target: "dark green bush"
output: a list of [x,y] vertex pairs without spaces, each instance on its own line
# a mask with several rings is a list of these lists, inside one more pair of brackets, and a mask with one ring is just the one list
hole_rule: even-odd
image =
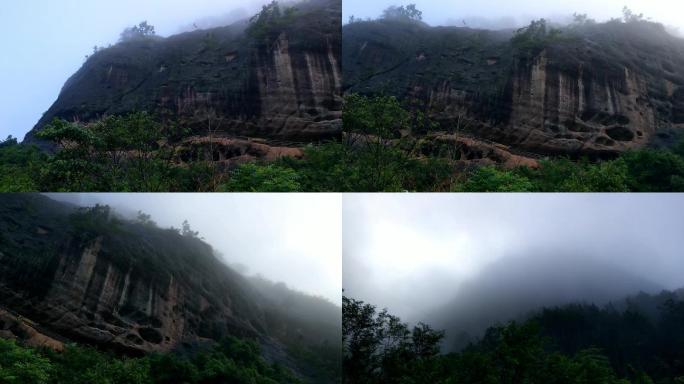
[[291,371],[278,365],[269,364],[261,357],[258,345],[253,341],[228,337],[211,350],[187,358],[169,354],[164,355],[156,354],[138,358],[125,358],[102,352],[93,348],[67,345],[64,351],[38,350],[20,346],[11,341],[0,340],[0,383],[15,384],[170,384],[183,383],[188,384],[223,383],[248,384],[294,384],[302,382]]
[[296,192],[301,191],[301,186],[299,180],[299,175],[292,169],[272,164],[264,165],[260,165],[253,163],[249,163],[240,166],[232,173],[228,182],[222,186],[222,190],[226,192]]

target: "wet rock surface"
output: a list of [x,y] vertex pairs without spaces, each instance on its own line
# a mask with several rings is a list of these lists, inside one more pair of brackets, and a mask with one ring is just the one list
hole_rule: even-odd
[[294,19],[280,30],[272,32],[273,38],[265,42],[246,32],[247,21],[224,27],[190,32],[165,38],[155,38],[124,42],[95,53],[65,84],[57,100],[25,138],[26,142],[50,146],[34,137],[36,133],[55,118],[85,122],[95,120],[107,115],[119,115],[137,111],[147,111],[165,121],[176,121],[196,131],[206,130],[209,121],[221,120],[219,129],[225,133],[255,137],[269,137],[316,141],[338,136],[341,129],[342,83],[340,62],[341,6],[337,0],[314,0],[298,4]]
[[343,36],[344,91],[372,95],[394,95],[402,99],[411,110],[425,112],[445,130],[463,130],[476,137],[507,145],[517,149],[543,155],[585,156],[610,158],[626,150],[648,146],[664,131],[682,131],[682,107],[684,80],[684,40],[672,36],[655,23],[604,23],[564,31],[563,36],[532,55],[521,55],[510,42],[514,31],[491,31],[451,27],[430,27],[415,23],[379,21],[354,23],[344,27]]
[[[183,236],[176,231],[128,221],[112,222],[94,231],[84,230],[73,215],[77,208],[37,194],[6,194],[0,197],[0,337],[15,338],[31,344],[60,349],[63,341],[77,342],[131,355],[177,351],[191,353],[228,335],[256,340],[268,348],[264,356],[290,366],[294,365],[286,352],[288,346],[297,345],[301,347],[338,342],[341,338],[338,307],[322,299],[307,296],[288,289],[283,285],[253,281],[236,272],[219,260],[210,246],[198,238]],[[319,316],[310,315],[315,308]]]

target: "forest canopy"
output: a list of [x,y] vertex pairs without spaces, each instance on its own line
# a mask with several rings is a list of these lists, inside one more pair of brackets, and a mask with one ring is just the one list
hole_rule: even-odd
[[444,334],[422,323],[411,328],[386,310],[378,310],[375,306],[347,297],[343,301],[343,335],[345,383],[353,384],[362,383],[512,383],[591,383],[604,384],[655,383],[672,384],[684,382],[684,309],[684,301],[676,293],[664,292],[659,295],[652,296],[641,294],[627,300],[625,307],[619,309],[612,305],[602,308],[586,304],[575,304],[554,308],[543,308],[527,320],[489,327],[482,338],[456,353],[440,354],[440,344]]

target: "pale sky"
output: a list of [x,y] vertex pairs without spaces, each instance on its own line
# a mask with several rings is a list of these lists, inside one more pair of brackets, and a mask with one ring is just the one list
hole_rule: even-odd
[[473,1],[451,0],[409,0],[405,1],[389,0],[343,0],[344,23],[352,15],[363,18],[377,18],[389,5],[404,5],[415,3],[418,9],[423,11],[424,21],[432,25],[446,25],[455,24],[461,26],[463,20],[470,21],[470,25],[476,24],[478,19],[490,19],[487,23],[482,20],[478,23],[487,25],[498,22],[505,25],[513,22],[519,25],[526,24],[531,20],[543,17],[554,19],[561,19],[566,16],[575,13],[586,13],[599,21],[622,16],[622,8],[627,5],[634,11],[667,25],[672,25],[684,30],[684,22],[681,17],[684,12],[684,2],[673,0],[576,0],[559,1],[537,0],[483,0]]
[[291,288],[307,293],[324,297],[337,305],[341,305],[341,194],[170,194],[49,194],[52,198],[82,205],[107,204],[118,210],[132,215],[139,210],[146,211],[159,226],[180,228],[183,221],[187,219],[194,230],[225,257],[227,263],[247,266],[246,275],[260,274],[270,280],[285,283]]
[[[684,287],[684,256],[684,195],[610,194],[430,194],[379,195],[359,194],[343,196],[343,287],[347,295],[388,309],[406,320],[423,321],[435,320],[426,317],[462,294],[481,296],[486,289],[489,299],[519,288],[541,286],[546,294],[560,289],[559,298],[582,294],[582,285],[605,289],[601,293],[623,295],[635,294],[632,289],[658,287],[673,289]],[[614,288],[623,284],[628,293]],[[471,302],[473,297],[465,297],[462,302]],[[573,297],[592,301],[593,297]]]
[[200,27],[230,22],[254,14],[266,0],[46,0],[5,0],[0,9],[0,82],[3,90],[0,94],[0,141],[11,134],[21,140],[56,99],[65,81],[82,66],[85,55],[91,54],[94,46],[105,46],[116,43],[121,32],[126,28],[145,20],[155,26],[159,35],[168,36],[190,28],[196,20]]

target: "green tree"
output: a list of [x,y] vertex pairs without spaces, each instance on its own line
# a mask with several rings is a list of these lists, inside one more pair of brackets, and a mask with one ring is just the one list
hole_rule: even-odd
[[410,116],[395,97],[376,97],[370,98],[356,94],[345,97],[345,105],[343,113],[343,129],[346,135],[350,148],[362,148],[361,152],[356,150],[356,155],[361,157],[369,171],[367,176],[368,191],[392,190],[401,189],[401,180],[394,167],[401,166],[402,158],[401,153],[395,150],[391,140],[401,136],[401,131],[409,128]]
[[21,384],[25,383],[44,384],[49,383],[50,374],[53,370],[53,366],[49,359],[39,355],[35,351],[17,346],[15,342],[2,339],[0,339],[0,383],[7,384]]
[[279,35],[283,32],[284,28],[293,22],[295,18],[297,10],[295,7],[286,7],[282,9],[278,1],[273,0],[268,4],[263,6],[261,11],[250,19],[250,24],[247,29],[247,33],[256,40],[258,44],[269,44]]
[[534,191],[534,184],[527,177],[519,175],[510,170],[502,170],[492,166],[478,168],[473,174],[472,173],[462,185],[457,185],[454,187],[455,191],[468,192],[529,192]]
[[16,138],[10,136],[5,140],[0,142],[0,192],[32,192],[40,190],[39,179],[34,175],[38,175],[44,167],[47,155],[39,151],[36,147],[19,144]]
[[374,306],[354,299],[343,296],[342,324],[343,328],[343,367],[345,383],[371,383],[380,382],[384,383],[409,382],[404,379],[413,375],[415,366],[424,365],[436,357],[439,353],[439,346],[444,336],[443,332],[434,330],[426,324],[421,323],[411,329],[398,318],[388,313],[387,309],[377,312]]
[[195,231],[193,231],[188,221],[189,220],[184,220],[181,227],[181,235],[186,237],[197,238],[199,234],[199,232]]
[[164,191],[186,191],[199,190],[213,186],[214,171],[208,161],[196,161],[184,166],[178,164],[176,149],[170,138],[165,137],[169,131],[155,121],[149,114],[142,112],[121,116],[110,116],[100,120],[86,124],[71,123],[61,120],[55,120],[38,133],[39,138],[51,141],[57,145],[57,153],[47,159],[39,173],[38,182],[41,190],[72,192],[95,191],[143,191],[147,192]]
[[684,191],[684,159],[675,153],[668,151],[649,149],[627,152],[621,156],[626,164],[628,171],[628,178],[627,183],[632,191],[641,192],[663,192]]
[[391,6],[384,10],[383,13],[382,18],[388,20],[395,20],[417,22],[422,20],[422,16],[423,12],[417,9],[415,4],[410,4],[406,6]]
[[514,36],[511,40],[512,45],[521,53],[529,57],[537,55],[540,52],[550,44],[558,40],[562,34],[561,30],[548,26],[547,20],[542,18],[538,20],[534,20],[526,27],[521,28],[517,30]]
[[274,164],[260,165],[252,163],[248,163],[240,166],[232,172],[228,182],[221,187],[222,190],[228,192],[296,192],[301,191],[301,186],[299,180],[300,177],[295,170]]
[[151,25],[146,21],[143,21],[136,26],[133,26],[124,30],[120,36],[120,42],[124,42],[152,37],[156,36],[155,27]]

